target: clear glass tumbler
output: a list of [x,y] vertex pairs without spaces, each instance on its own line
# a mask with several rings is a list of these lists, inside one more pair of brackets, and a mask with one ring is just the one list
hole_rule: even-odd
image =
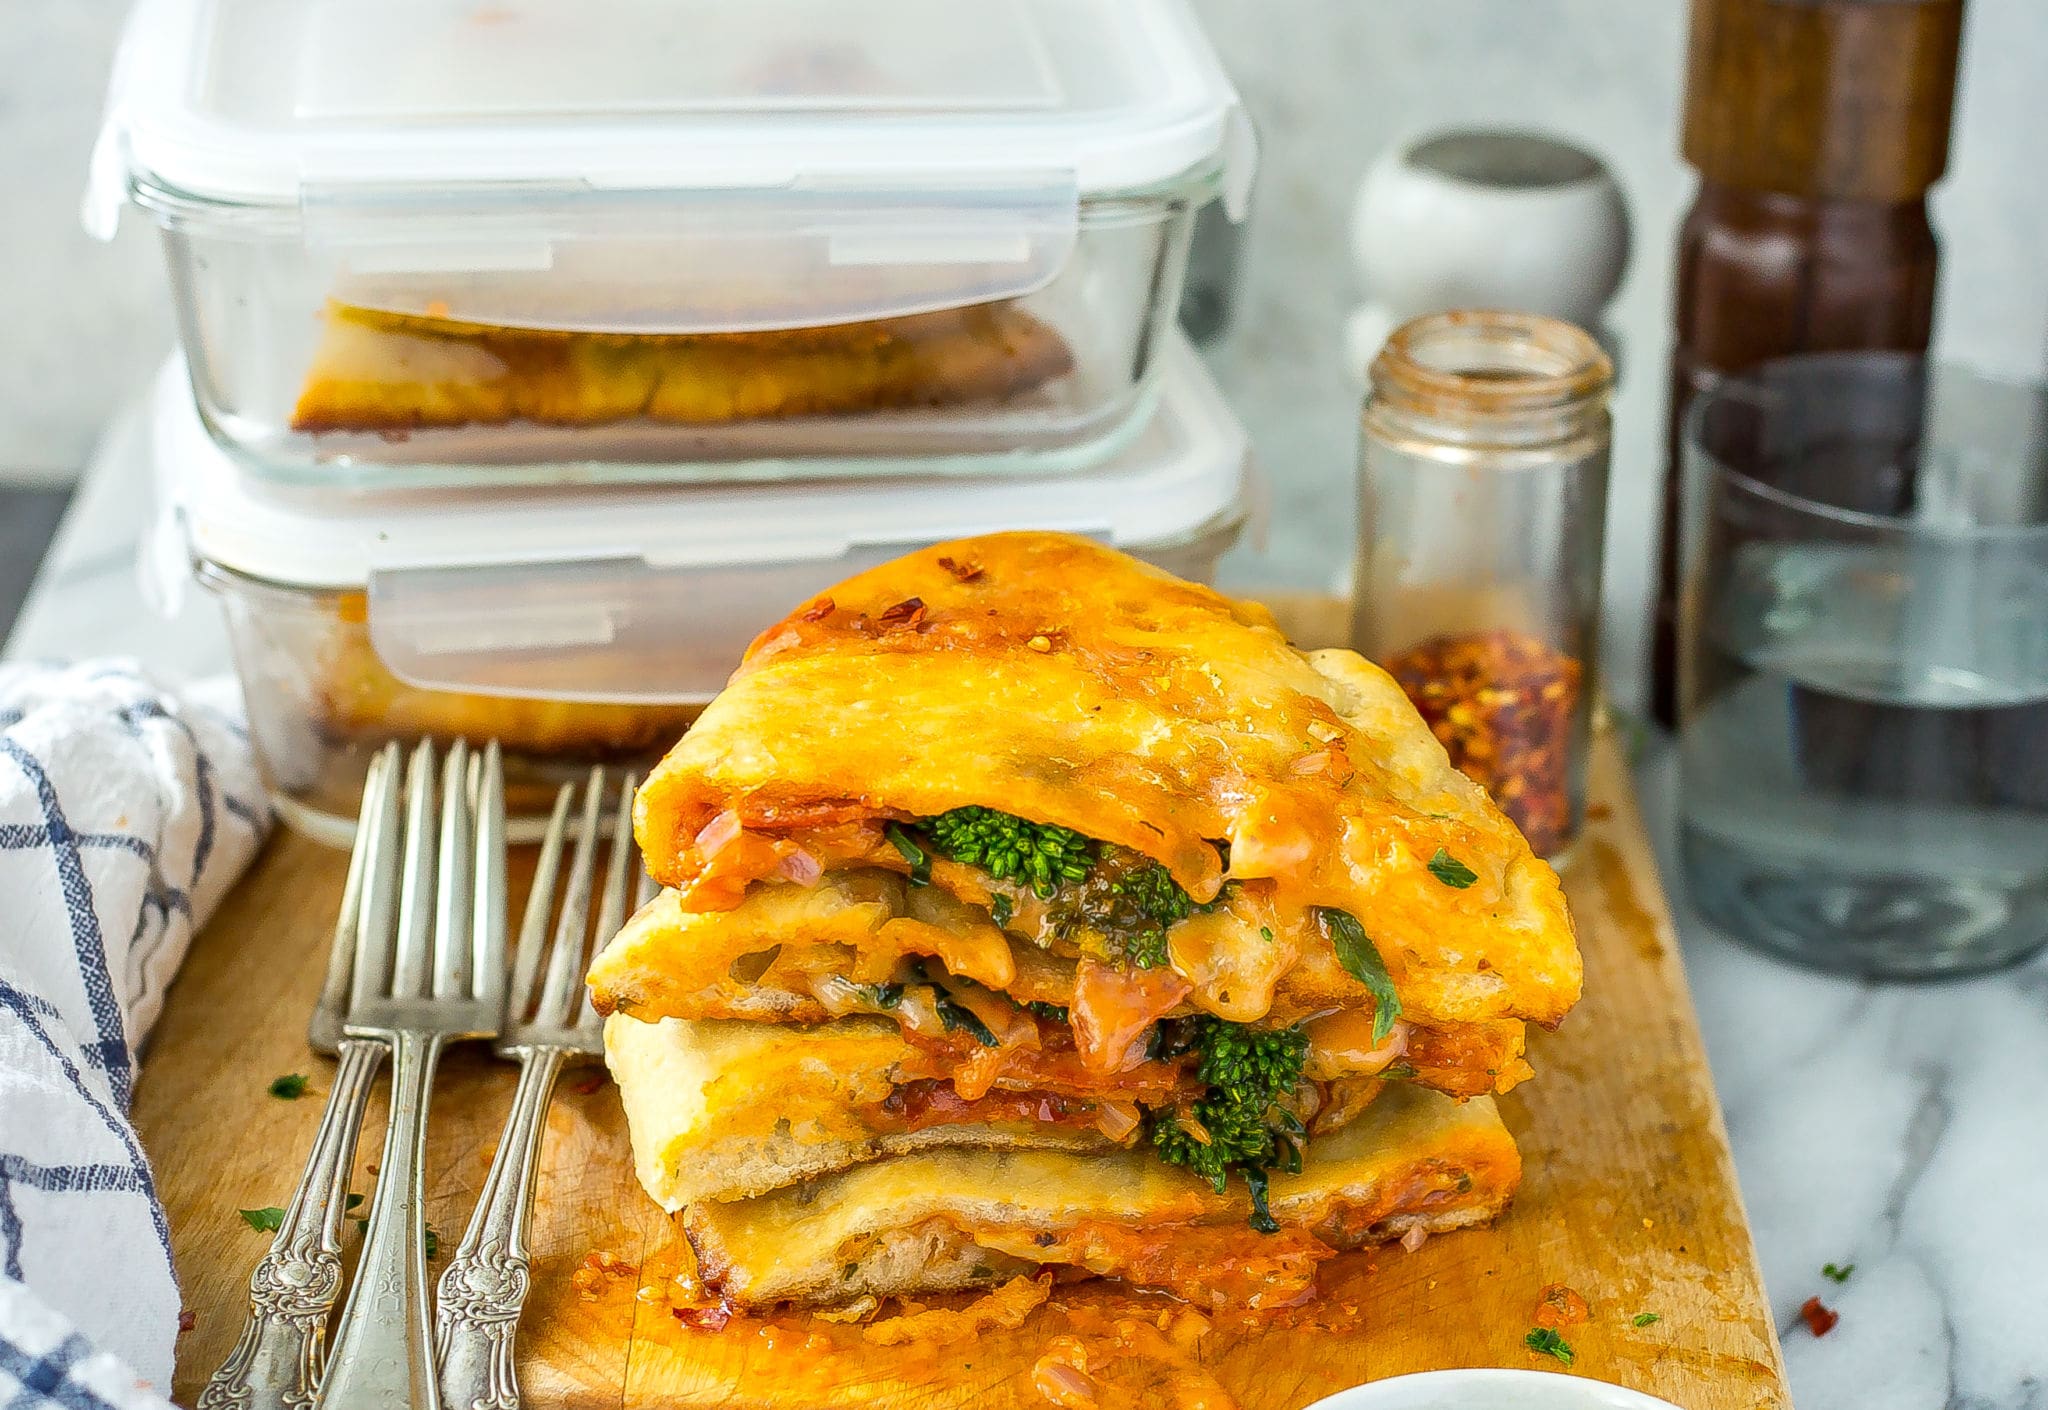
[[1913,354],[1861,353],[1784,358],[1702,394],[1688,416],[1684,449],[1689,503],[1681,682],[1682,852],[1696,906],[1735,937],[1816,967],[1884,978],[1970,973],[2014,962],[2048,945],[2048,398],[2041,390],[1935,369]]
[[1397,678],[1457,766],[1487,789],[1541,856],[1556,857],[1574,839],[1583,817],[1585,762],[1590,737],[1610,435],[1611,364],[1591,336],[1571,324],[1540,316],[1486,311],[1429,315],[1394,331],[1373,364],[1362,424],[1360,506],[1353,645]]

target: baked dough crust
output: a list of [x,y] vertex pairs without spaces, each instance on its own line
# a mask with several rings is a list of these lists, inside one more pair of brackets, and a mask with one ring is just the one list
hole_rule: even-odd
[[1520,1181],[1521,1159],[1490,1100],[1467,1103],[1396,1084],[1343,1131],[1316,1140],[1302,1174],[1272,1176],[1270,1205],[1283,1233],[1267,1236],[1248,1229],[1249,1200],[1237,1182],[1222,1196],[1142,1149],[1098,1155],[1047,1151],[945,1150],[902,1155],[753,1199],[691,1205],[681,1217],[706,1282],[737,1306],[836,1303],[864,1296],[917,1295],[981,1286],[1042,1266],[1065,1266],[1172,1291],[1202,1306],[1240,1300],[1228,1290],[1245,1270],[1286,1258],[1309,1262],[1342,1251],[1397,1237],[1413,1228],[1439,1232],[1489,1221],[1507,1205]]
[[[637,797],[637,833],[650,872],[686,894],[712,861],[699,840],[713,822],[800,841],[806,830],[880,818],[911,820],[978,803],[1127,847],[1160,861],[1197,900],[1214,898],[1225,875],[1217,843],[1227,843],[1230,879],[1268,882],[1270,902],[1284,911],[1336,906],[1363,921],[1409,1014],[1433,1023],[1559,1022],[1580,994],[1581,964],[1559,880],[1476,785],[1454,769],[1394,680],[1351,651],[1293,649],[1264,609],[1177,579],[1083,537],[1028,531],[963,540],[913,553],[842,583],[761,634],[723,692],[653,773]],[[1341,1007],[1369,1007],[1370,996],[1319,936],[1283,981]],[[1428,864],[1440,849],[1477,874],[1463,890],[1436,878]],[[1241,926],[1223,939],[1253,968],[1260,936]]]
[[297,432],[396,432],[516,421],[580,428],[642,417],[659,423],[707,425],[948,406],[1006,399],[1038,387],[1069,370],[1071,355],[1058,333],[1010,302],[808,329],[702,334],[630,334],[511,328],[383,312],[330,301],[322,335],[291,421]]
[[[747,1198],[875,1159],[941,1147],[1111,1152],[1142,1141],[1142,1125],[1113,1140],[1094,1121],[1099,1102],[1118,1095],[1113,1086],[1070,1080],[1085,1075],[1053,1065],[991,1083],[987,1094],[970,1103],[933,1073],[945,1070],[946,1056],[918,1048],[888,1019],[856,1015],[815,1026],[670,1019],[652,1023],[614,1015],[605,1027],[606,1058],[625,1109],[640,1182],[654,1200],[671,1213],[697,1201]],[[1313,1120],[1318,1140],[1360,1116],[1390,1085],[1371,1078],[1341,1077],[1318,1084],[1323,1100]],[[1160,1102],[1199,1094],[1200,1084],[1168,1072]]]

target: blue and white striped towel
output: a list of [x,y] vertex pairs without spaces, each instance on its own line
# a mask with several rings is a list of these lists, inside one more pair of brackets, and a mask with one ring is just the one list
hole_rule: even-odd
[[9,1410],[98,1410],[164,1406],[179,1321],[179,1295],[165,1220],[148,1161],[127,1118],[138,1054],[195,932],[250,861],[270,821],[245,733],[235,716],[196,697],[174,698],[127,662],[0,666],[0,1405]]

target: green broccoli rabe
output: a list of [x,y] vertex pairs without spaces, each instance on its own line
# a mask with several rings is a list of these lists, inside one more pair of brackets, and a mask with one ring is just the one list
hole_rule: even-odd
[[1056,825],[1037,823],[980,806],[966,806],[949,811],[917,824],[935,852],[954,861],[979,867],[992,877],[1030,886],[1041,899],[1050,899],[1065,883],[1085,880],[1096,858],[1095,843],[1081,834]]
[[1244,1178],[1253,1203],[1252,1227],[1268,1234],[1279,1229],[1266,1204],[1267,1172],[1276,1168],[1298,1173],[1301,1168],[1300,1142],[1306,1137],[1299,1119],[1281,1103],[1300,1083],[1308,1047],[1307,1035],[1298,1027],[1262,1029],[1205,1016],[1163,1024],[1153,1046],[1156,1056],[1195,1050],[1200,1056],[1195,1076],[1209,1087],[1206,1095],[1194,1104],[1192,1115],[1208,1138],[1206,1142],[1194,1135],[1170,1112],[1154,1116],[1152,1139],[1161,1159],[1206,1179],[1222,1194],[1234,1169]]
[[[1168,964],[1167,929],[1195,913],[1212,909],[1217,902],[1199,906],[1163,865],[1128,849],[1095,841],[1067,828],[1035,822],[980,806],[965,806],[914,824],[914,831],[932,853],[981,869],[995,879],[1029,887],[1041,900],[1060,899],[1051,919],[1060,934],[1086,929],[1100,934],[1112,957],[1139,969]],[[914,882],[928,877],[928,860],[917,840],[892,832],[891,839],[912,863]],[[1007,926],[1015,911],[1010,898],[998,893],[990,908],[998,927]]]

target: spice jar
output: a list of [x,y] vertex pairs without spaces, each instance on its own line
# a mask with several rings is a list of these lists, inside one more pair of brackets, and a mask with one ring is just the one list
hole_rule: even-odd
[[1398,679],[1458,768],[1486,788],[1541,855],[1555,856],[1574,838],[1583,816],[1585,763],[1591,723],[1610,436],[1611,363],[1591,336],[1569,323],[1533,315],[1480,311],[1430,315],[1405,324],[1390,337],[1373,364],[1362,426],[1360,517],[1352,643]]

